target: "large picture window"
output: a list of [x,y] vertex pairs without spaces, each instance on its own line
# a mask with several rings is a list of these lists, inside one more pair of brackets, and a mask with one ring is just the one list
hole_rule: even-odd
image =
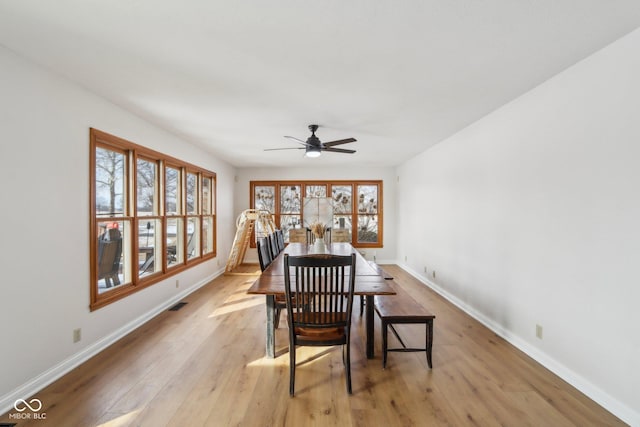
[[288,242],[289,231],[294,228],[304,227],[305,221],[304,214],[301,208],[304,197],[313,197],[330,198],[333,209],[333,230],[341,231],[342,235],[346,235],[354,247],[382,247],[383,243],[382,232],[382,180],[372,181],[250,181],[250,207],[254,209],[266,210],[272,213],[276,226],[282,230],[286,241]]
[[90,132],[91,156],[91,243],[91,310],[101,307],[216,255],[215,242],[215,173],[178,160],[92,128]]

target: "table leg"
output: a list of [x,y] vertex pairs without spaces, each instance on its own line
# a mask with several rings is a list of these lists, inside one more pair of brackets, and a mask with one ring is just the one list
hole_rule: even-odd
[[266,358],[275,358],[275,295],[266,295],[266,315],[267,319],[266,324]]
[[374,359],[374,295],[366,295],[365,313],[366,327],[366,354],[368,359]]

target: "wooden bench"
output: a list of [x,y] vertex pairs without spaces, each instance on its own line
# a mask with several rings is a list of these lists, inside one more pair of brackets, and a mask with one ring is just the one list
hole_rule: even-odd
[[[374,300],[376,304],[374,308],[381,320],[382,328],[383,362],[383,368],[386,368],[387,357],[387,353],[391,351],[398,352],[408,352],[425,351],[428,365],[432,369],[433,322],[436,316],[427,311],[424,307],[419,304],[396,283],[391,283],[397,294],[386,296],[376,296]],[[426,335],[425,348],[408,348],[400,337],[393,325],[395,324],[425,324],[426,330]],[[401,348],[388,348],[388,331],[389,327],[402,346]]]

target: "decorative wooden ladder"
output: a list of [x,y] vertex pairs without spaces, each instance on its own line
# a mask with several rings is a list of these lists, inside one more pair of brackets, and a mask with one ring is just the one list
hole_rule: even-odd
[[[237,229],[233,244],[226,264],[225,273],[230,273],[242,263],[246,254],[246,251],[249,246],[251,237],[255,228],[257,237],[262,237],[275,232],[275,225],[270,212],[262,210],[249,209],[242,212],[237,219]],[[255,226],[257,221],[258,227]]]

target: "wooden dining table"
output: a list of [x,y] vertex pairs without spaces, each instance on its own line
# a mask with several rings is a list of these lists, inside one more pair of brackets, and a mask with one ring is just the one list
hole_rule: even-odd
[[[396,293],[382,275],[349,243],[333,243],[327,246],[327,254],[346,255],[356,254],[356,273],[354,294],[364,296],[366,301],[365,308],[366,336],[366,354],[368,359],[372,359],[374,355],[374,295],[392,295]],[[276,306],[275,302],[276,296],[285,295],[284,254],[289,254],[290,256],[313,255],[313,247],[304,243],[290,243],[261,274],[247,291],[248,294],[261,294],[266,296],[266,357],[275,358],[275,316]]]

